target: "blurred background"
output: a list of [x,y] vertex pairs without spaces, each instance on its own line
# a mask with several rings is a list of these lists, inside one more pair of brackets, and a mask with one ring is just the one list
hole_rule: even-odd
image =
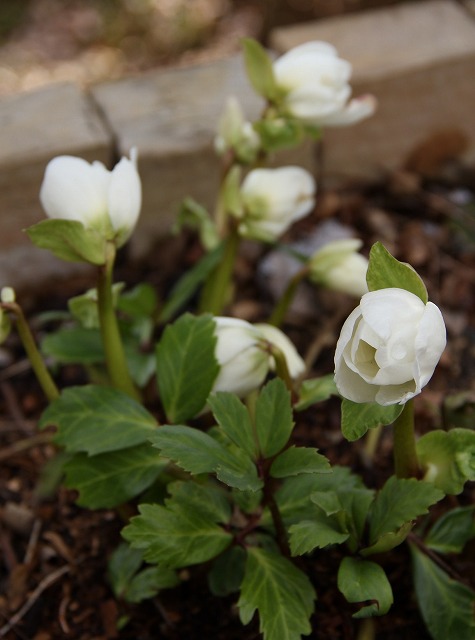
[[239,40],[245,36],[252,36],[265,43],[269,32],[274,27],[328,17],[333,15],[397,4],[402,0],[0,0],[0,96],[34,88],[56,81],[69,80],[85,85],[167,65],[184,65],[216,59],[239,50]]

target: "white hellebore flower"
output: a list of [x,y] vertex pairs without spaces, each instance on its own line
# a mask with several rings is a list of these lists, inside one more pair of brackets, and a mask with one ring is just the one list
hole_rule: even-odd
[[308,171],[296,166],[289,166],[275,169],[255,169],[246,176],[241,187],[241,193],[243,205],[243,216],[239,228],[239,233],[245,237],[273,242],[290,227],[292,223],[304,217],[313,209],[315,202],[316,185],[312,176]]
[[362,247],[362,241],[358,239],[340,239],[326,244],[312,256],[308,263],[311,280],[317,284],[333,290],[342,292],[359,297],[368,292],[366,277],[369,260],[357,252]]
[[212,392],[225,391],[244,397],[263,383],[267,375],[274,365],[273,359],[269,353],[269,343],[277,347],[285,357],[291,378],[296,378],[304,371],[305,365],[290,340],[278,329],[269,325],[253,325],[241,319],[226,317],[215,317],[215,333],[217,340],[215,355],[221,368],[213,387]]
[[275,79],[278,87],[284,93],[283,104],[286,112],[308,125],[317,126],[337,126],[351,124],[372,115],[376,107],[376,99],[371,95],[366,95],[350,100],[351,92],[349,81],[352,70],[350,63],[338,57],[336,49],[326,42],[312,41],[294,48],[276,60],[273,65]]
[[446,345],[446,329],[440,310],[431,302],[424,304],[420,298],[404,289],[388,288],[369,292],[363,295],[360,304],[345,321],[336,347],[335,360],[335,383],[342,396],[357,403],[374,402],[384,406],[404,403],[419,393],[430,379]]
[[91,164],[81,158],[70,156],[58,156],[48,163],[40,192],[40,200],[48,217],[81,222],[87,229],[94,229],[105,235],[107,239],[113,240],[118,247],[122,246],[130,236],[136,224],[141,209],[141,184],[137,169],[136,153],[134,148],[131,153],[131,159],[123,157],[111,172],[100,162],[96,161]]

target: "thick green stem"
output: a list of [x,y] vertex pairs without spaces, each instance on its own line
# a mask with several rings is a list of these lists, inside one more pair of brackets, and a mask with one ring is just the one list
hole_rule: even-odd
[[393,424],[393,452],[396,477],[403,478],[418,477],[419,473],[419,467],[416,449],[416,444],[414,426],[414,411],[413,400],[411,399],[406,403],[402,412]]
[[288,310],[295,296],[299,283],[308,275],[308,268],[305,267],[295,274],[290,280],[284,292],[275,307],[268,321],[268,323],[277,327],[281,326],[284,320]]
[[128,369],[123,346],[113,302],[112,283],[112,275],[115,257],[115,247],[112,243],[108,243],[107,250],[106,263],[99,268],[97,289],[98,293],[98,304],[101,334],[105,354],[106,366],[112,384],[118,389],[124,392],[136,400],[140,401],[140,395],[132,380]]
[[34,372],[39,383],[49,402],[51,402],[59,397],[60,393],[50,374],[38,349],[34,338],[20,306],[16,302],[2,304],[3,308],[11,312],[15,315],[17,324],[17,330]]
[[200,305],[200,311],[204,313],[210,313],[214,315],[221,315],[229,299],[229,291],[236,258],[240,242],[240,237],[236,229],[233,229],[225,240],[223,257],[221,261],[211,273],[209,278],[203,290]]

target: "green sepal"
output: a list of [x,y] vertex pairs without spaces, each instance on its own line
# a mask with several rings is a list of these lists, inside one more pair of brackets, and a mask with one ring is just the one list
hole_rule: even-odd
[[276,101],[280,98],[282,94],[277,85],[273,69],[272,62],[268,54],[262,46],[255,40],[251,38],[244,38],[242,41],[245,66],[248,77],[250,82],[256,92],[263,97],[272,102]]
[[369,263],[367,273],[367,282],[369,290],[373,291],[388,288],[397,288],[406,290],[420,298],[425,305],[428,301],[428,294],[424,283],[418,274],[410,265],[400,262],[390,254],[381,242],[376,242],[371,248],[369,256]]
[[105,236],[92,229],[88,229],[79,221],[56,219],[47,219],[30,227],[25,230],[31,241],[40,248],[46,249],[62,260],[74,262],[83,262],[99,266],[105,264],[106,258],[106,241]]
[[382,425],[392,424],[401,413],[405,405],[396,404],[387,406],[383,406],[376,403],[356,403],[344,398],[342,401],[342,418],[341,425],[343,436],[349,441],[354,441],[360,439],[370,429]]
[[475,479],[475,431],[461,428],[456,428],[447,432],[441,430],[430,432],[421,437],[416,444],[416,449],[420,464],[425,472],[424,480],[432,483],[447,494],[454,495],[461,493],[466,482]]
[[156,349],[157,378],[160,395],[168,420],[172,423],[179,423],[193,417],[203,409],[219,370],[219,366],[215,356],[216,337],[214,320],[211,315],[194,316],[190,314],[184,314],[171,325],[167,326]]
[[254,126],[260,137],[262,148],[269,153],[282,149],[296,146],[302,143],[305,134],[305,130],[301,123],[295,120],[277,115],[274,117],[270,117],[256,122]]
[[349,603],[362,603],[370,601],[366,606],[362,606],[359,611],[353,614],[353,618],[362,618],[385,615],[389,610],[394,600],[391,586],[385,573],[380,565],[369,561],[351,557],[346,557],[341,562],[338,573],[338,588]]
[[278,553],[255,547],[249,547],[244,577],[241,587],[241,593],[238,604],[240,619],[244,625],[249,623],[257,610],[259,614],[260,630],[265,640],[300,640],[302,635],[307,635],[312,631],[309,619],[313,611],[316,593],[308,577],[289,560]]

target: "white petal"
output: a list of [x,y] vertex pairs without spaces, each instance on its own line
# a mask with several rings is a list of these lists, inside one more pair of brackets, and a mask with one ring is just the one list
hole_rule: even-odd
[[263,336],[266,340],[280,349],[285,357],[290,376],[295,379],[305,371],[305,363],[298,353],[294,345],[286,335],[278,328],[268,324],[261,323],[254,325],[255,327]]
[[341,396],[354,402],[362,403],[367,402],[374,402],[378,388],[364,381],[362,377],[350,369],[348,367],[343,359],[340,359],[336,365],[335,372],[335,383]]
[[320,123],[323,126],[344,126],[352,124],[371,116],[375,111],[377,107],[377,99],[372,95],[365,95],[352,99],[342,110],[333,113],[323,118]]
[[396,288],[387,288],[367,293],[363,296],[360,303],[364,320],[383,341],[389,341],[395,331],[403,331],[414,335],[424,312],[425,305],[417,296],[405,290]]
[[112,172],[108,197],[109,211],[109,215],[113,229],[117,232],[122,230],[123,234],[121,245],[129,237],[135,226],[139,216],[141,205],[141,182],[134,162],[124,157],[120,161],[114,168]]
[[420,383],[421,387],[425,386],[430,379],[446,345],[446,330],[444,321],[441,313],[438,307],[429,301],[425,308],[424,314],[420,322],[418,331],[415,342],[416,360],[419,369]]
[[107,215],[107,194],[104,188],[104,182],[102,172],[97,170],[83,159],[70,156],[58,156],[48,163],[40,192],[40,199],[43,207],[48,217],[61,219],[76,220],[88,226],[103,218]]
[[352,339],[356,324],[359,319],[361,319],[361,309],[359,305],[353,310],[344,323],[341,330],[339,338],[337,342],[334,359],[335,364],[335,368],[338,368],[340,362],[343,358],[343,354],[347,346]]
[[403,404],[420,392],[413,380],[400,385],[379,386],[375,399],[377,403],[383,406],[387,406],[395,404]]

